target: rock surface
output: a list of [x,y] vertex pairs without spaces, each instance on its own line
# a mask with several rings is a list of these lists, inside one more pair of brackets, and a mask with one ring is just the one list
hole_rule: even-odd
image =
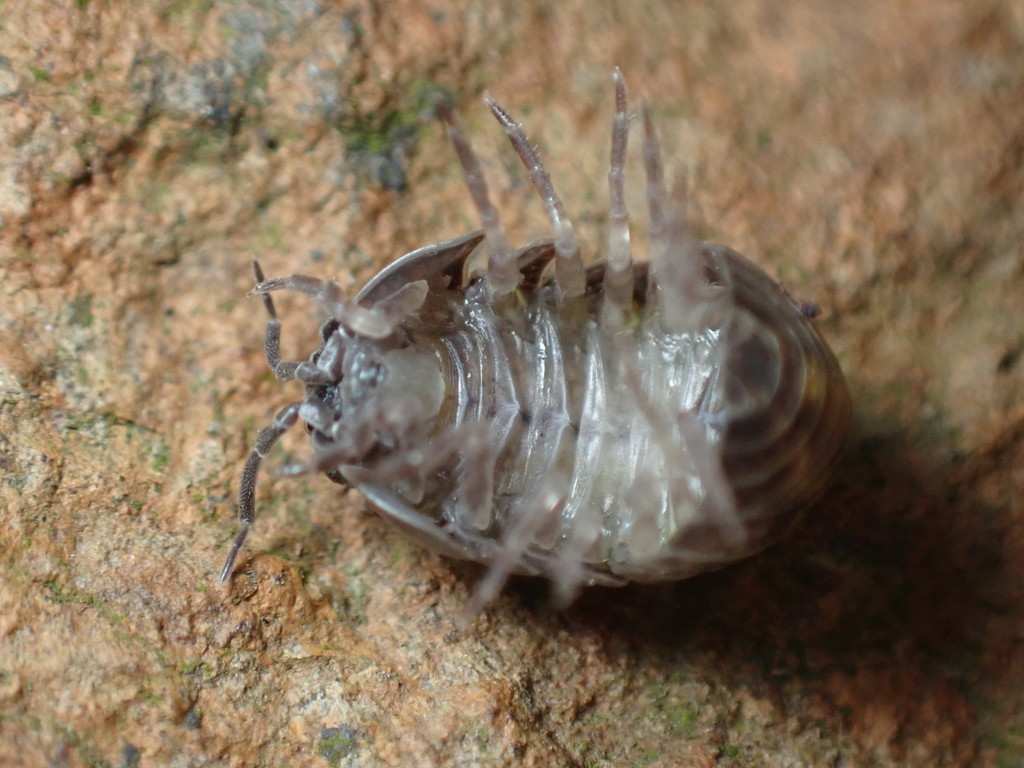
[[[0,764],[14,766],[928,766],[1019,766],[1024,760],[1024,138],[1024,12],[1019,4],[998,2],[726,3],[521,2],[502,12],[485,3],[236,2],[31,0],[4,5],[0,51]],[[257,430],[299,390],[274,383],[262,360],[262,310],[249,291],[249,256],[258,254],[268,274],[300,272],[335,278],[349,292],[402,252],[477,228],[458,169],[430,107],[438,94],[452,94],[482,156],[507,224],[518,243],[546,234],[543,213],[479,97],[485,87],[527,124],[592,254],[603,238],[612,67],[622,67],[635,105],[649,99],[669,156],[686,167],[703,234],[743,252],[824,311],[819,321],[848,374],[857,418],[841,477],[792,538],[743,565],[674,585],[590,591],[565,613],[549,610],[543,585],[517,581],[468,629],[456,622],[479,572],[418,549],[325,478],[263,479],[258,522],[229,592],[215,583],[231,535],[236,477]],[[316,312],[304,301],[282,300],[287,354],[308,353]],[[641,231],[643,197],[634,129],[629,202]],[[305,455],[298,429],[274,459]]]

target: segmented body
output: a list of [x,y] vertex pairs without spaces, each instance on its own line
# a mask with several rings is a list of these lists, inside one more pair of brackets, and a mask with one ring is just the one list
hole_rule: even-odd
[[[849,419],[849,397],[838,364],[800,307],[766,274],[733,250],[694,240],[686,221],[682,185],[666,193],[653,123],[646,112],[644,153],[650,216],[651,260],[632,262],[623,192],[626,137],[625,89],[616,72],[616,108],[610,178],[611,204],[607,260],[584,269],[572,228],[535,152],[505,112],[489,102],[527,167],[552,219],[555,237],[513,252],[489,200],[478,162],[452,115],[443,114],[485,229],[404,255],[374,278],[353,301],[346,300],[335,285],[297,275],[265,282],[256,265],[258,288],[268,312],[266,358],[280,379],[297,378],[307,386],[304,401],[286,407],[260,436],[243,475],[239,514],[243,526],[221,575],[226,580],[254,516],[253,491],[258,465],[275,440],[298,419],[306,422],[316,452],[312,463],[294,471],[315,470],[360,489],[387,518],[443,554],[485,563],[490,569],[476,595],[477,608],[491,598],[510,571],[547,576],[565,598],[583,584],[679,579],[746,557],[773,542],[822,490],[837,459]],[[321,329],[322,346],[305,363],[282,361],[278,353],[279,325],[269,293],[282,288],[314,295],[332,315]],[[469,278],[465,262],[479,245],[488,251],[488,271]]]

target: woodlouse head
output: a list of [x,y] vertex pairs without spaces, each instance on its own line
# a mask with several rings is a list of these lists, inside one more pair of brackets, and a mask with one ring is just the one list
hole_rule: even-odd
[[[343,298],[336,284],[298,275],[266,281],[258,262],[252,262],[256,284],[253,293],[261,295],[268,318],[265,334],[265,354],[270,367],[280,381],[298,380],[306,386],[303,400],[281,409],[270,426],[261,431],[244,468],[240,485],[239,518],[242,523],[221,574],[221,582],[227,579],[250,528],[254,513],[255,483],[261,461],[283,433],[300,420],[305,423],[317,452],[311,463],[280,468],[279,474],[290,475],[308,472],[325,472],[330,479],[343,484],[345,480],[337,469],[341,465],[356,467],[401,452],[410,442],[418,444],[431,432],[443,398],[444,384],[435,358],[410,346],[407,338],[395,333],[398,323],[423,305],[427,289],[426,281],[410,281],[370,302],[357,303]],[[305,363],[280,359],[280,323],[270,293],[285,289],[312,295],[331,314],[320,330],[321,344]]]
[[[306,424],[316,451],[316,459],[312,464],[295,467],[293,471],[329,471],[341,464],[359,466],[379,456],[401,450],[413,439],[419,439],[431,431],[444,397],[445,387],[436,356],[412,343],[406,334],[391,331],[386,335],[375,329],[384,327],[382,319],[373,317],[361,325],[375,327],[371,335],[357,331],[350,321],[353,314],[350,308],[343,313],[337,312],[321,328],[322,343],[306,363],[300,363],[285,377],[292,377],[305,384],[305,395],[298,407],[298,418]],[[366,314],[386,314],[386,298],[380,305],[370,307]],[[276,360],[274,368],[293,365]],[[255,291],[265,290],[268,283],[261,283]],[[276,349],[276,337],[269,345]],[[280,287],[289,287],[286,280]]]

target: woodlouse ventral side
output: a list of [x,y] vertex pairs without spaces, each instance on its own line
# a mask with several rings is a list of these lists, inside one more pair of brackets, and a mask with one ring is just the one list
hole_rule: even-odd
[[[734,250],[696,239],[687,220],[684,184],[666,187],[659,144],[649,108],[641,112],[650,258],[632,259],[624,191],[628,120],[625,85],[615,71],[607,246],[603,260],[584,266],[574,228],[534,147],[504,109],[485,99],[527,169],[552,224],[552,238],[513,249],[492,204],[480,163],[451,108],[439,108],[483,229],[416,250],[395,260],[350,299],[333,283],[299,274],[267,280],[254,261],[255,284],[266,311],[266,361],[280,381],[298,380],[306,387],[303,399],[285,406],[260,434],[241,474],[238,515],[241,526],[220,577],[227,581],[254,519],[256,479],[261,462],[282,434],[300,420],[309,431],[314,453],[309,463],[283,472],[318,472],[361,491],[387,520],[442,554],[487,565],[469,610],[477,610],[493,598],[511,572],[550,578],[559,599],[569,600],[582,585],[680,579],[745,558],[774,542],[822,491],[838,459],[850,418],[850,396],[836,360],[804,309],[763,271]],[[281,359],[280,324],[271,295],[282,289],[308,294],[326,310],[318,347],[305,362]],[[483,274],[469,274],[466,261],[479,249],[487,255]]]

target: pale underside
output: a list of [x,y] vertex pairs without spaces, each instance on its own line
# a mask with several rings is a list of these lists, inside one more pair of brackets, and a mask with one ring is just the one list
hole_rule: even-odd
[[[808,383],[830,379],[832,360],[797,306],[760,270],[729,249],[704,245],[702,279],[718,325],[667,333],[660,304],[687,298],[656,292],[616,329],[600,321],[601,292],[594,288],[574,306],[558,300],[550,286],[539,287],[506,304],[493,302],[479,281],[462,291],[435,291],[418,317],[403,324],[408,344],[429,350],[443,374],[445,393],[436,421],[423,431],[425,444],[409,448],[411,459],[396,473],[393,462],[381,471],[363,466],[340,469],[387,517],[430,546],[452,556],[488,563],[502,557],[510,570],[583,583],[673,580],[727,564],[767,546],[821,485],[813,471],[801,487],[739,498],[731,486],[743,469],[727,474],[724,444],[732,425],[770,413],[775,424],[737,448],[755,469],[775,438],[810,411],[816,420],[837,395],[827,388],[807,401],[801,396]],[[401,277],[416,278],[418,259],[412,253],[367,285],[362,300],[387,292]],[[785,476],[789,464],[803,465],[814,431],[800,434],[781,463],[772,462],[767,474]],[[433,268],[443,261],[447,244],[440,244],[429,259]],[[483,425],[486,445],[470,439],[473,425]],[[415,463],[422,450],[431,477],[419,475]],[[762,316],[781,313],[785,323],[766,325]],[[434,451],[452,452],[436,472]],[[467,242],[464,237],[449,245],[454,253]],[[491,491],[485,498],[476,489],[481,483]],[[460,434],[454,444],[443,435]],[[431,380],[423,370],[416,381]],[[792,399],[780,386],[798,393]]]
[[[585,268],[572,225],[537,153],[518,124],[492,100],[486,99],[527,170],[551,220],[553,238],[513,251],[490,198],[479,161],[450,108],[439,105],[483,230],[411,252],[385,268],[353,299],[344,298],[337,285],[299,274],[267,281],[253,264],[268,317],[265,346],[268,363],[280,380],[297,379],[307,385],[304,400],[285,407],[260,435],[243,471],[238,514],[242,526],[221,573],[227,579],[255,516],[254,491],[259,464],[282,433],[300,420],[309,428],[315,450],[312,462],[286,471],[319,471],[360,488],[384,516],[442,553],[489,565],[472,607],[483,607],[511,572],[545,575],[566,600],[583,584],[678,579],[746,557],[770,544],[821,490],[836,460],[849,419],[849,398],[837,363],[802,311],[764,272],[730,249],[696,241],[687,218],[685,182],[666,189],[651,113],[643,110],[643,153],[648,205],[649,260],[633,262],[624,192],[628,116],[624,83],[616,71],[606,260]],[[331,315],[321,330],[322,345],[306,363],[280,359],[280,325],[269,292],[292,289],[313,296]],[[487,272],[469,281],[465,262],[478,246],[487,254]]]

